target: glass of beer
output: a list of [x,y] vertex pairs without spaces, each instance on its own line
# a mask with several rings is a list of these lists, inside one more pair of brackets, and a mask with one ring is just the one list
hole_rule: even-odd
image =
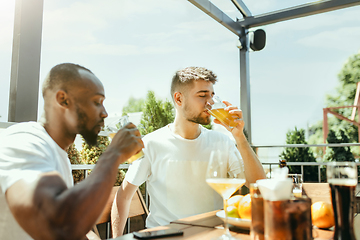
[[355,240],[353,225],[355,200],[355,189],[357,185],[358,181],[357,176],[357,167],[355,162],[332,162],[327,165],[327,180],[330,186],[331,190],[332,202],[334,213],[335,219],[335,223],[334,240],[341,240],[345,239],[350,240]]
[[[99,135],[107,136],[111,138],[112,139],[116,134],[119,130],[119,129],[124,127],[124,126],[130,122],[128,116],[126,115],[108,124],[104,127],[104,132],[100,133]],[[144,157],[144,154],[142,149],[140,152],[134,155],[127,160],[127,161],[129,164],[140,158]]]
[[223,199],[225,216],[224,219],[224,225],[225,233],[218,238],[218,240],[234,240],[239,238],[233,237],[230,233],[228,224],[227,201],[238,189],[244,185],[246,181],[243,173],[243,169],[239,162],[230,164],[229,159],[225,158],[223,154],[219,151],[213,150],[210,155],[210,158],[206,174],[206,181],[208,185],[221,195]]
[[207,107],[209,113],[223,124],[231,128],[235,127],[238,123],[234,121],[239,118],[238,117],[238,116],[230,114],[229,111],[224,110],[225,107],[226,109],[226,106],[218,96],[214,96],[213,98],[214,104],[212,105],[208,104]]

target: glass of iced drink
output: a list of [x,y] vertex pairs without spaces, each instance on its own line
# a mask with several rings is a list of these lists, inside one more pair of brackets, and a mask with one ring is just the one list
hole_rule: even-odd
[[[116,134],[119,130],[119,129],[124,127],[124,126],[130,122],[128,117],[129,116],[125,115],[114,121],[110,123],[104,127],[104,132],[101,134],[98,135],[104,135],[110,137],[112,140]],[[131,163],[140,158],[144,157],[144,154],[142,149],[140,152],[134,155],[127,160],[128,163]]]
[[250,234],[252,240],[264,240],[264,213],[263,198],[261,194],[257,184],[256,183],[252,183],[251,185],[250,183],[251,204],[251,230]]
[[291,234],[289,214],[286,214],[286,210],[290,201],[291,200],[280,200],[278,201],[264,200],[264,211],[265,239],[268,240],[292,240],[292,236]]
[[286,214],[289,218],[291,234],[292,236],[292,240],[313,240],[312,233],[311,210],[311,202],[310,198],[304,197],[298,197],[290,200],[286,209]]
[[209,113],[223,124],[231,128],[235,127],[238,123],[234,121],[239,118],[238,117],[238,116],[230,114],[229,111],[224,110],[225,107],[226,109],[226,106],[218,96],[214,96],[213,99],[214,103],[213,105],[209,104],[208,103],[207,108]]
[[340,240],[344,239],[351,240],[355,240],[353,225],[354,217],[355,191],[357,184],[358,184],[357,167],[355,162],[332,162],[327,165],[327,181],[330,185],[332,200],[332,204],[334,212],[335,219],[335,223],[334,240]]

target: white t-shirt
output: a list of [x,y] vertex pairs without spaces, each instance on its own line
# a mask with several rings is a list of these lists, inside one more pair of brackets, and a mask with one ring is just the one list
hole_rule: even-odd
[[13,125],[0,132],[0,239],[23,240],[32,239],[18,224],[11,213],[5,198],[5,191],[17,181],[22,179],[30,182],[37,179],[38,175],[45,172],[58,171],[63,178],[65,183],[69,187],[73,186],[73,181],[71,169],[71,165],[66,152],[58,146],[56,142],[51,138],[43,127],[39,123],[33,122],[27,122]]
[[150,134],[146,135],[143,139],[145,145],[144,152],[145,156],[143,159],[135,161],[130,167],[125,178],[129,183],[138,186],[146,181],[147,186],[150,198],[150,213],[146,221],[146,227],[152,227],[168,224],[174,220],[222,208],[223,204],[222,197],[206,184],[206,170],[210,156],[211,150],[220,150],[222,157],[229,160],[229,172],[234,171],[239,171],[239,164],[243,166],[241,156],[234,143],[224,134],[206,129],[201,126],[201,134],[195,139],[191,140],[185,139],[175,134],[171,130],[174,124],[170,124]]

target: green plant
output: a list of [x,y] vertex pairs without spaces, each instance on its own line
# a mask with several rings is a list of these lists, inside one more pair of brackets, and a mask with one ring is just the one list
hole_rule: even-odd
[[[84,141],[82,145],[83,148],[80,152],[81,157],[83,165],[84,164],[96,164],[100,156],[106,149],[109,146],[110,142],[108,138],[109,137],[102,136],[98,136],[98,142],[97,146],[93,146],[91,147]],[[116,182],[115,182],[114,186],[120,186],[125,176],[125,171],[121,169],[118,173],[117,176]],[[89,174],[91,173],[91,170],[88,170]]]
[[143,114],[141,119],[140,126],[138,126],[139,130],[142,135],[145,135],[165,126],[170,123],[173,122],[175,117],[174,112],[174,108],[171,102],[167,100],[163,102],[162,100],[156,99],[155,95],[153,91],[149,91],[145,100],[143,111]]
[[[286,162],[317,162],[312,152],[309,148],[297,147],[286,147],[283,152],[279,156],[280,158],[286,160]],[[295,126],[295,130],[287,132],[286,137],[286,144],[307,144],[305,137],[305,129],[300,129],[298,130]],[[303,177],[304,181],[317,181],[318,179],[317,166],[304,166]],[[301,166],[289,166],[288,164],[289,173],[301,173]]]
[[[350,147],[329,147],[326,152],[325,156],[324,157],[324,161],[340,161],[338,162],[346,161],[350,161],[354,162],[356,160],[351,152]],[[328,143],[347,143],[349,142],[349,138],[343,130],[339,130],[336,134],[336,132],[332,130],[330,130],[327,139]]]
[[122,111],[122,115],[127,115],[129,113],[137,112],[141,112],[143,111],[144,105],[145,100],[141,98],[140,99],[136,99],[132,97],[130,97],[126,106],[123,107]]
[[[332,107],[351,106],[354,104],[354,100],[356,96],[356,91],[357,83],[360,82],[360,53],[358,53],[349,57],[347,61],[343,66],[341,70],[338,75],[339,86],[335,89],[335,94],[329,95],[326,96],[326,107]],[[343,130],[348,137],[349,143],[359,141],[358,136],[358,128],[354,125],[349,122],[339,119],[329,114],[328,119],[328,128],[336,132]],[[323,132],[323,122],[322,120],[317,123],[311,126],[310,127],[310,131],[309,144],[319,144],[324,143]],[[346,117],[350,118],[352,110],[352,108],[341,108],[334,111]],[[324,154],[322,148],[316,148],[317,157],[320,157]],[[351,151],[356,155],[360,154],[358,147],[351,147]],[[358,113],[356,113],[355,119],[358,119]]]
[[[69,161],[70,159],[71,164],[82,164],[80,156],[79,151],[76,149],[75,144],[71,144],[67,150]],[[74,181],[74,183],[77,183],[81,181],[85,178],[85,175],[83,170],[73,170],[72,173]]]

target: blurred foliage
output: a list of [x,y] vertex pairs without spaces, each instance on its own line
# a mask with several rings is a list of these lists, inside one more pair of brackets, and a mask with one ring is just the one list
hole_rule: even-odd
[[[286,162],[317,162],[310,148],[298,147],[286,147],[283,151],[279,156],[282,159],[286,160]],[[286,144],[308,144],[305,140],[305,129],[300,129],[298,130],[295,126],[295,130],[291,131],[291,130],[287,132],[286,137]],[[314,182],[318,181],[318,175],[317,166],[304,166],[303,178],[304,182]],[[301,173],[301,166],[291,166],[287,165],[289,169],[289,173]]]
[[[331,161],[337,161],[341,162],[346,161],[350,161],[354,162],[356,160],[351,152],[350,147],[329,147],[324,157],[324,161],[328,162]],[[336,134],[333,130],[330,130],[327,139],[328,143],[347,143],[349,142],[349,138],[343,130],[339,130]]]
[[[355,97],[357,84],[360,80],[360,53],[354,55],[349,57],[347,61],[338,75],[339,85],[336,89],[336,93],[332,95],[327,95],[325,104],[327,107],[350,106],[354,104]],[[328,114],[328,122],[329,130],[336,132],[344,131],[344,133],[348,138],[348,143],[358,142],[358,128],[354,125],[349,122],[341,120],[330,114]],[[309,130],[309,144],[319,144],[324,143],[322,128],[323,121],[319,121],[319,122],[311,126]],[[333,110],[349,119],[351,116],[352,108],[340,108],[342,109]],[[317,148],[315,151],[317,157],[323,156],[323,148]],[[359,155],[359,147],[351,147],[351,151],[356,155]],[[360,119],[357,112],[355,119]]]
[[175,116],[173,104],[167,100],[163,101],[159,99],[156,99],[155,95],[153,91],[149,91],[146,98],[144,103],[143,114],[140,123],[138,127],[141,134],[145,135],[154,131],[161,128],[174,121]]
[[[74,144],[70,145],[67,151],[71,164],[96,164],[100,155],[105,151],[108,146],[110,142],[108,138],[103,136],[98,136],[98,145],[90,148],[88,144],[84,141],[82,145],[83,148],[80,152],[76,149]],[[73,173],[74,183],[77,183],[81,181],[85,178],[84,170],[74,170]],[[123,180],[125,175],[125,171],[120,169],[117,175],[117,179],[114,186],[119,186]],[[90,174],[92,170],[88,170],[88,174]]]
[[129,114],[127,113],[142,112],[145,104],[145,100],[141,98],[140,99],[136,99],[132,97],[130,97],[126,106],[124,106],[122,110],[122,114],[123,116]]
[[[98,160],[98,159],[101,155],[106,149],[109,146],[110,142],[109,138],[105,136],[98,136],[97,143],[97,145],[91,147],[84,141],[83,140],[82,149],[80,152],[81,157],[83,164],[96,164]],[[114,186],[120,186],[125,176],[125,171],[122,169],[118,171],[117,178],[115,183]],[[91,170],[89,170],[88,173],[91,174]]]
[[[324,161],[328,162],[333,161],[342,162],[346,161],[351,162],[355,162],[355,159],[351,151],[350,147],[329,147],[326,152],[326,153],[324,157]],[[343,130],[340,130],[336,132],[330,130],[327,139],[328,143],[347,143],[349,142],[349,138]],[[358,168],[358,176],[360,176],[360,168]]]
[[[71,163],[72,164],[83,164],[81,160],[79,151],[76,148],[74,143],[72,144],[71,144],[67,150],[68,156]],[[72,173],[74,181],[74,184],[79,182],[84,179],[85,175],[83,170],[73,170]]]

